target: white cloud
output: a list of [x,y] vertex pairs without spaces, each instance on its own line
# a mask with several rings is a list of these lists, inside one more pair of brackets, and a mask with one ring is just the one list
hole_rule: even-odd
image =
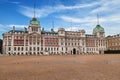
[[[65,6],[61,4],[62,5],[53,6],[55,7],[49,6],[45,6],[42,8],[37,8],[36,11],[36,16],[39,17],[44,17],[48,15],[53,13],[62,11],[66,10],[70,10],[83,8],[92,7],[96,5],[98,5],[98,3],[96,2],[88,4],[77,4],[73,6]],[[28,17],[32,18],[34,15],[34,8],[29,7],[25,6],[20,6],[20,8],[19,12]]]
[[14,4],[19,4],[21,2],[8,2]]
[[119,2],[120,4],[120,0],[101,0],[97,3],[99,3],[100,7],[96,8],[91,11],[91,13],[99,13],[104,12],[105,14],[105,12],[109,13],[110,12],[114,12],[115,10],[115,12],[119,11],[120,7]]
[[0,24],[0,37],[2,40],[2,34],[9,31],[10,27],[7,25]]
[[23,25],[13,24],[8,25],[12,28],[14,25],[16,29],[17,28],[21,28],[21,29],[28,26],[29,25]]
[[73,26],[65,28],[66,31],[78,31],[79,27],[77,26]]
[[[53,13],[53,11],[51,7],[47,8],[48,7],[41,9],[36,9],[36,14],[35,12],[36,16],[37,17],[43,17],[49,15],[51,13]],[[25,6],[21,6],[21,8],[19,12],[26,16],[31,18],[34,17],[34,8],[32,8]]]
[[[62,16],[57,17],[67,22],[80,23],[97,23],[97,17],[93,16],[87,16],[83,18],[77,18],[69,16],[62,15]],[[102,24],[103,22],[106,23],[111,22],[116,23],[120,23],[120,16],[119,18],[120,14],[112,14],[114,15],[109,15],[105,17],[99,18],[99,20]]]
[[[77,13],[75,13],[74,14],[74,15],[69,16],[66,14],[61,14],[61,17],[60,15],[56,18],[60,18],[63,22],[64,21],[63,25],[64,24],[67,22],[71,22],[75,24],[79,24],[78,26],[74,26],[73,24],[72,30],[78,30],[80,28],[81,30],[81,28],[85,29],[87,33],[92,33],[93,28],[95,27],[97,23],[96,14],[96,13],[100,13],[100,15],[102,14],[101,18],[100,19],[100,24],[104,27],[106,31],[106,35],[112,34],[119,33],[120,29],[120,13],[119,15],[120,11],[120,4],[119,6],[120,0],[98,0],[100,1],[89,3],[91,4],[85,3],[87,4],[77,4],[73,6],[67,6],[60,4],[62,5],[53,6],[55,7],[49,6],[45,6],[41,8],[37,8],[36,11],[37,18],[38,17],[45,17],[49,15],[50,14],[58,12],[61,13],[62,11],[71,10],[71,11],[73,10],[77,10]],[[26,6],[21,6],[20,13],[21,13],[26,16],[31,18],[35,15],[33,13],[34,9]],[[90,11],[82,15],[86,15],[81,17],[80,16],[81,14],[79,16],[78,12],[79,13],[82,13],[80,11],[81,8],[87,9],[90,8],[92,8],[87,11]],[[66,30],[71,30],[71,27],[65,27]],[[115,24],[116,23],[118,24]]]
[[[97,22],[97,18],[95,17],[89,17],[87,16],[83,18],[75,18],[68,16],[63,16],[65,15],[58,17],[67,22],[80,23],[88,23]],[[105,21],[105,19],[100,19],[101,22]]]
[[20,2],[15,1],[13,2],[9,0],[0,0],[0,3],[4,3],[15,4],[19,4]]
[[32,13],[34,12],[33,8],[25,7],[26,6],[21,6],[22,9],[20,9],[20,13],[21,13],[26,16],[31,18],[31,16],[32,18],[34,14]]
[[5,32],[9,29],[8,25],[6,25],[0,24],[0,32]]
[[[74,18],[70,16],[63,16],[65,15],[58,17],[60,18],[66,22],[72,22],[74,24],[78,24],[79,25],[75,27],[73,24],[73,27],[73,29],[72,30],[77,30],[83,28],[81,29],[85,29],[87,34],[88,32],[89,34],[92,33],[93,28],[97,25],[97,18],[93,16],[87,16],[83,18],[75,18],[74,16]],[[113,15],[109,15],[105,17],[100,18],[100,25],[105,28],[106,35],[113,34],[118,34],[120,30],[120,16],[119,18],[120,14],[115,14]],[[72,27],[68,27],[67,26],[66,30],[71,30],[71,28],[72,28]]]
[[115,22],[120,23],[120,14],[112,14],[114,15],[110,15],[104,18],[107,19],[104,21],[108,22],[112,22],[117,23]]
[[82,20],[80,18],[76,18],[65,16],[61,16],[59,17],[65,21],[69,22],[80,23]]
[[11,30],[12,30],[13,26],[15,26],[16,30],[18,29],[22,29],[23,31],[24,27],[27,27],[27,25],[22,25],[14,24],[6,25],[0,24],[0,32],[5,33],[3,32],[7,32]]
[[73,6],[68,6],[60,5],[56,7],[55,8],[55,9],[62,10],[67,10],[78,9],[83,8],[90,7],[94,6],[98,4],[97,2],[93,2],[95,3],[87,4],[89,3],[85,4],[77,4]]

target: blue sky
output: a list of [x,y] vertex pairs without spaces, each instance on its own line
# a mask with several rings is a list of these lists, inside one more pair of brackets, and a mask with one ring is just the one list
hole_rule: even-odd
[[2,38],[2,33],[7,32],[12,29],[12,26],[16,26],[16,29],[21,30],[25,29],[23,28],[29,26],[29,21],[33,18],[34,14],[34,1],[36,1],[36,16],[40,22],[41,23],[41,27],[48,31],[52,28],[52,22],[54,22],[54,28],[56,31],[61,27],[65,28],[67,30],[71,30],[76,31],[80,29],[84,29],[86,32],[86,34],[92,34],[93,29],[97,24],[97,19],[96,17],[98,13],[99,15],[100,19],[100,24],[103,28],[104,26],[106,36],[108,35],[112,35],[119,34],[120,32],[120,4],[119,6],[120,0],[0,0],[0,10],[1,8],[0,15],[0,38]]

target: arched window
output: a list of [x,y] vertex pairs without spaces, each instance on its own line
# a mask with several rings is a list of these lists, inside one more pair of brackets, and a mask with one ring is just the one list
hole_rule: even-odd
[[23,47],[21,49],[23,52]]
[[30,46],[30,51],[32,51],[32,48]]
[[18,51],[20,51],[20,47],[18,47]]

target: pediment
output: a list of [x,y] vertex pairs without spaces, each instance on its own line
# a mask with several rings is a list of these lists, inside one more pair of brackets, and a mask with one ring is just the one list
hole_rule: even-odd
[[36,32],[32,32],[34,33],[30,33],[29,35],[34,36],[39,36],[41,35]]

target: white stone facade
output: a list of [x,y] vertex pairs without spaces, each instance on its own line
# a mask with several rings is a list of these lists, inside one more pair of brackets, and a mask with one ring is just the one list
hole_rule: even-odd
[[[103,52],[106,48],[104,37],[104,35],[101,37],[96,37],[98,36],[93,34],[90,36],[89,37],[86,33],[85,35],[85,30],[71,31],[67,31],[63,28],[59,28],[57,32],[56,32],[52,29],[48,32],[44,31],[44,29],[41,30],[40,28],[40,24],[35,22],[37,22],[37,19],[33,20],[32,19],[27,31],[26,27],[24,31],[15,30],[14,26],[13,28],[14,29],[8,32],[3,34],[3,54],[10,55],[43,55],[47,55],[60,54],[58,55],[67,54],[96,54],[103,53]],[[92,41],[94,42],[90,42],[90,40]],[[93,36],[95,37],[90,37]]]

